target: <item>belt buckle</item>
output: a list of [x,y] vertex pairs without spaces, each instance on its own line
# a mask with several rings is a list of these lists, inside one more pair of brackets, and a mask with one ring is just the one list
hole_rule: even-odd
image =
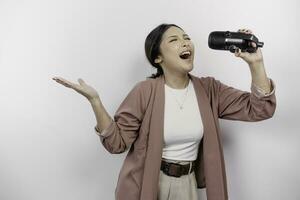
[[176,178],[181,177],[182,173],[182,166],[181,165],[176,163],[171,163],[174,165],[178,167],[179,167],[179,171],[178,176],[176,173],[172,174],[169,172],[170,166],[170,164],[166,165],[168,166],[167,169],[167,173],[169,176],[178,177]]
[[177,175],[175,174],[171,176],[176,177],[178,178],[182,176],[181,172]]

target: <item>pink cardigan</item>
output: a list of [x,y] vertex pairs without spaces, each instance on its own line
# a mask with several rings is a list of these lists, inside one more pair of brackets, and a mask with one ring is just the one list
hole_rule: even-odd
[[[100,138],[101,142],[107,151],[113,154],[119,154],[129,150],[120,171],[115,192],[115,200],[157,200],[159,174],[162,155],[163,142],[164,108],[164,87],[165,81],[163,75],[154,79],[148,78],[137,83],[122,102],[114,115],[114,119],[108,127],[100,133],[95,129]],[[239,90],[224,84],[212,77],[198,77],[188,73],[194,86],[204,128],[204,135],[199,146],[195,171],[198,188],[206,188],[207,200],[228,200],[228,196],[225,165],[222,146],[222,142],[220,138],[219,118],[230,120],[249,121],[249,122],[266,120],[273,116],[276,108],[275,87],[274,81],[269,78],[272,87],[270,94],[262,94],[262,90],[253,84],[251,86],[251,92]]]

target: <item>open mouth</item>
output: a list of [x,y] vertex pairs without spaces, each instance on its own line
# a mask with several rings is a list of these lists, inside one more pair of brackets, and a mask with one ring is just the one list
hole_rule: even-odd
[[182,52],[179,56],[180,58],[185,60],[190,58],[192,54],[191,53],[190,51],[186,51]]

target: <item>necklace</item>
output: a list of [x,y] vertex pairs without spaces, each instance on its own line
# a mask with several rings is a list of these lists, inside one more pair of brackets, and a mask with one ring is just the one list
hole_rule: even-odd
[[[170,90],[173,94],[177,103],[178,103],[180,109],[182,110],[184,108],[183,105],[186,99],[189,87],[187,85],[185,95],[183,102],[180,104],[180,103],[177,99],[175,93],[174,95],[173,91]],[[188,80],[189,82],[189,79]]]

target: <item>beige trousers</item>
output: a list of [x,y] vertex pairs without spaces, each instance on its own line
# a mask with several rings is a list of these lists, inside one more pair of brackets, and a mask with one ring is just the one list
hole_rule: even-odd
[[[185,175],[183,175],[180,177],[175,177],[166,175],[162,170],[160,170],[159,185],[158,196],[158,200],[198,200],[197,185],[194,171],[190,174],[191,168],[190,166],[189,174]],[[182,164],[190,164],[191,167],[192,162],[188,161],[179,161],[167,159],[163,158],[164,161]]]

